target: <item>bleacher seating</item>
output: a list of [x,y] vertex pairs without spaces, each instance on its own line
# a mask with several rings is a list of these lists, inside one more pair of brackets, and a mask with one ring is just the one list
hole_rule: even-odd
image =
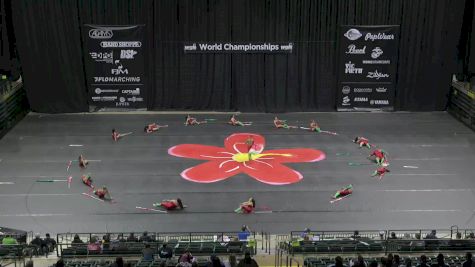
[[[237,240],[237,232],[229,232],[227,233],[185,233],[159,234],[155,233],[151,234],[149,242],[121,242],[123,236],[128,236],[128,233],[107,233],[112,237],[109,245],[100,251],[89,251],[86,246],[90,240],[96,236],[102,236],[106,233],[98,233],[78,234],[81,238],[82,244],[72,244],[72,238],[75,234],[68,233],[66,234],[58,234],[57,238],[58,242],[58,254],[64,257],[120,255],[129,256],[141,256],[146,243],[158,254],[158,251],[165,241],[168,247],[172,249],[174,255],[180,255],[188,250],[194,255],[209,255],[213,254],[220,255],[228,254],[232,253],[239,254],[249,251],[254,254],[256,250],[255,233],[252,233],[250,239],[246,241],[241,241]],[[141,236],[137,232],[135,236]]]
[[[124,265],[130,264],[131,267],[158,267],[162,266],[171,267],[175,267],[178,261],[178,258],[174,258],[168,261],[160,259],[156,259],[152,261],[138,260],[124,260]],[[87,260],[65,260],[65,267],[110,267],[114,260],[89,259]],[[197,257],[196,262],[198,267],[208,267],[209,257]],[[220,259],[223,261],[226,259],[222,258]],[[55,267],[54,265],[50,267]]]
[[[332,253],[336,254],[345,253],[367,253],[390,252],[396,252],[400,253],[407,252],[438,251],[464,251],[475,250],[475,239],[471,239],[471,231],[465,231],[465,235],[455,238],[456,232],[450,231],[439,231],[440,238],[434,238],[426,239],[421,237],[425,237],[431,230],[419,230],[417,231],[382,231],[369,231],[358,233],[356,237],[354,232],[310,232],[294,231],[290,233],[291,241],[287,242],[282,242],[279,247],[293,254]],[[394,237],[389,237],[389,233],[393,233]]]
[[[303,266],[310,267],[327,267],[334,263],[334,258],[324,257],[306,257],[304,260]],[[465,261],[465,258],[461,256],[445,256],[445,263],[451,267],[461,267],[463,262]],[[417,266],[420,262],[420,258],[417,256],[403,256],[400,261],[403,265],[406,258],[411,258],[411,266]],[[366,257],[364,259],[368,266],[371,261],[380,262],[380,258],[372,257]],[[428,264],[429,265],[437,263],[435,256],[427,256]],[[354,260],[354,257],[343,257],[343,263],[348,266],[350,266],[350,261]]]

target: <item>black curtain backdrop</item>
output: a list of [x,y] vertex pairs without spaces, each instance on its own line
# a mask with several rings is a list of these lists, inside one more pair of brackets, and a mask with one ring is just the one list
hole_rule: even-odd
[[82,56],[80,37],[80,25],[76,1],[68,0],[64,1],[44,0],[32,1],[24,0],[13,0],[12,4],[14,28],[23,72],[23,79],[31,109],[38,112],[56,113],[65,112],[79,112],[88,111],[85,77]]
[[[270,112],[297,111],[335,111],[337,80],[337,59],[338,29],[340,25],[401,25],[398,74],[396,88],[396,110],[444,110],[452,74],[457,70],[457,53],[466,1],[438,0],[238,0],[61,0],[15,0],[12,5],[15,31],[29,99],[33,110],[45,112],[75,112],[87,110],[87,95],[82,56],[81,24],[121,25],[130,24],[146,24],[146,76],[148,87],[148,108],[152,110],[175,109],[260,111]],[[183,54],[183,43],[192,41],[275,42],[294,42],[293,54]]]
[[11,1],[7,0],[0,0],[0,74],[12,75],[18,72],[17,55],[16,57],[15,43],[11,13]]

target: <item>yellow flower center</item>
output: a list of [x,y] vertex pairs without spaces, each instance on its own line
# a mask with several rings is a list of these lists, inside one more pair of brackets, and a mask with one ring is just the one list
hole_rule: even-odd
[[259,154],[249,153],[238,153],[233,155],[232,159],[237,162],[241,162],[240,163],[258,159],[262,157],[269,156],[276,156],[291,157],[292,155],[293,154],[289,154],[269,153]]

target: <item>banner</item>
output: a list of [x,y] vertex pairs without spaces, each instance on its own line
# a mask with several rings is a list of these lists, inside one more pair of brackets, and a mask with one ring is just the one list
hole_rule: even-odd
[[337,108],[339,111],[360,110],[393,110],[394,106],[395,86],[398,56],[399,32],[399,26],[353,26],[342,26],[340,30],[339,61],[338,69],[339,75]]
[[241,43],[219,42],[213,42],[209,43],[205,42],[196,42],[192,43],[184,43],[184,52],[187,53],[292,53],[293,47],[293,43],[267,43],[269,42],[261,43]]
[[86,43],[86,50],[84,56],[86,64],[86,74],[90,100],[90,105],[98,107],[137,108],[145,108],[146,104],[145,100],[144,61],[143,47],[144,31],[144,25],[114,26],[85,25],[84,31]]

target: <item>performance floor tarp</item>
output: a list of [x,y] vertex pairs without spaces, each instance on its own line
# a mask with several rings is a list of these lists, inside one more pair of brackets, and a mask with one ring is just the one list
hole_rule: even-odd
[[[338,136],[319,134],[300,129],[275,129],[272,124],[273,114],[241,114],[238,118],[243,121],[253,121],[253,126],[235,127],[226,124],[229,114],[200,114],[195,117],[217,119],[204,125],[184,127],[184,115],[168,114],[118,114],[48,115],[30,114],[0,141],[0,225],[39,232],[166,231],[236,231],[244,223],[254,230],[283,233],[308,227],[314,230],[372,230],[389,229],[448,228],[454,224],[462,228],[474,228],[475,176],[472,168],[475,163],[475,133],[444,112],[431,113],[291,113],[278,115],[292,125],[308,126],[309,119],[316,119],[322,129],[337,132]],[[226,137],[239,132],[261,134],[266,140],[265,149],[313,148],[324,152],[327,158],[319,162],[287,163],[285,165],[301,173],[304,178],[299,182],[287,185],[269,185],[256,180],[246,174],[239,174],[219,182],[209,183],[197,183],[183,179],[180,175],[182,171],[206,161],[172,156],[167,152],[170,147],[181,144],[198,144],[222,147]],[[376,169],[375,165],[349,166],[349,162],[368,164],[369,149],[360,148],[351,141],[356,136],[365,136],[374,144],[388,152],[391,172],[380,181],[369,176]],[[82,173],[90,173],[96,186],[106,185],[117,203],[100,202],[80,194],[88,191],[79,178]],[[161,213],[138,210],[135,206],[150,207],[159,200],[181,197],[188,206],[184,211]],[[247,215],[232,212],[241,203],[251,196],[255,198],[258,206],[273,212]],[[329,202],[335,190],[351,183],[355,189],[352,196],[333,204]],[[81,171],[75,161],[67,172],[67,161],[76,159],[80,153],[91,161],[86,171]],[[146,134],[142,131],[145,125],[153,122],[170,126],[155,133]],[[70,175],[74,178],[69,190],[66,182],[38,183],[38,179],[66,179]],[[117,142],[112,141],[111,128],[115,128],[120,132],[134,132]]]

